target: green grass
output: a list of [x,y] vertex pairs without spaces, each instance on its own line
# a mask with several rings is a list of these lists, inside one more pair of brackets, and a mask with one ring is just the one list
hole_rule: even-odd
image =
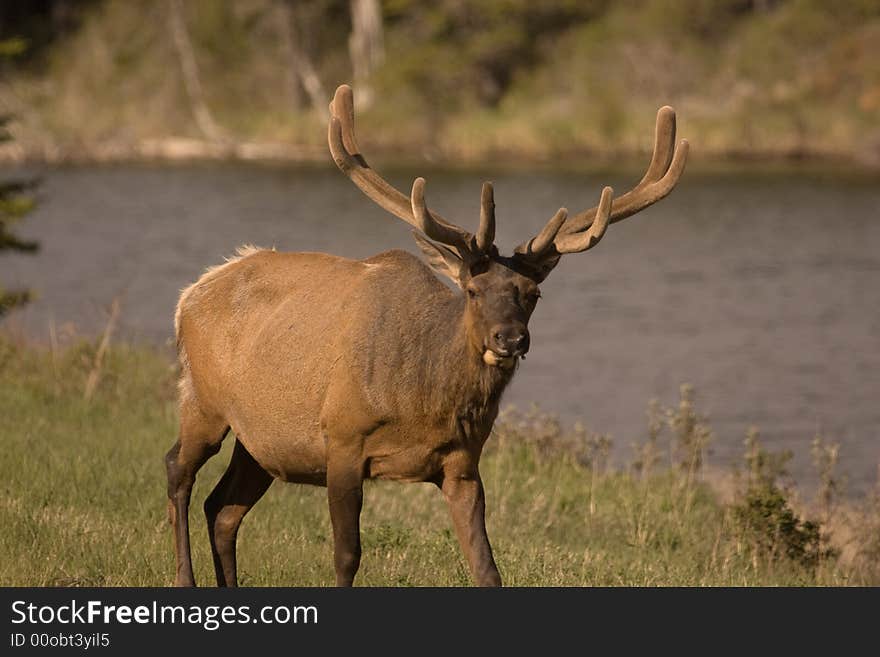
[[[171,359],[151,348],[119,344],[106,352],[96,393],[88,401],[83,396],[88,373],[95,367],[95,345],[84,341],[55,351],[18,344],[0,337],[0,415],[5,419],[0,453],[0,585],[154,586],[171,584],[174,572],[171,534],[166,517],[164,453],[176,438],[175,374]],[[877,554],[869,551],[870,539],[859,545],[858,555],[874,555],[875,562],[827,556],[810,565],[781,556],[758,552],[729,503],[723,503],[709,486],[677,466],[653,467],[643,458],[641,467],[615,471],[606,467],[607,443],[578,429],[572,433],[539,416],[509,414],[497,425],[481,466],[488,498],[488,531],[506,585],[825,585],[870,583]],[[439,492],[430,484],[367,483],[362,523],[364,549],[358,585],[468,585],[470,580]],[[239,572],[242,585],[330,585],[333,581],[330,529],[324,489],[276,483],[244,522],[239,538]],[[206,530],[200,505],[226,466],[233,440],[200,471],[193,496],[191,527],[197,582],[214,583]],[[674,411],[670,418],[698,418]]]

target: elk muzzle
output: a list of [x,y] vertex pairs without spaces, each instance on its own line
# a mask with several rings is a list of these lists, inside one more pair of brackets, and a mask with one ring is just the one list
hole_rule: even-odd
[[497,325],[490,330],[483,355],[483,359],[486,364],[494,366],[508,367],[512,366],[517,358],[524,357],[529,350],[530,342],[529,332],[525,325],[518,323]]

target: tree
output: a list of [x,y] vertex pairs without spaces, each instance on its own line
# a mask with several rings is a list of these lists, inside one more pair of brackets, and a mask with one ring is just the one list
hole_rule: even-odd
[[[39,247],[38,243],[20,238],[13,231],[15,224],[35,208],[35,200],[29,192],[33,190],[39,182],[35,179],[13,179],[0,182],[0,252],[9,250],[30,253],[35,253]],[[0,317],[13,308],[27,303],[32,297],[30,290],[6,290],[0,283]],[[24,51],[26,43],[19,39],[0,40],[0,58],[10,58]],[[0,142],[12,140],[12,136],[6,127],[13,117],[0,115]]]
[[352,27],[349,39],[349,50],[353,73],[353,77],[359,103],[363,107],[369,107],[373,98],[373,90],[369,81],[371,74],[384,62],[384,44],[382,15],[379,0],[350,0],[351,23]]
[[281,40],[289,68],[289,75],[291,94],[295,110],[303,104],[299,93],[300,89],[304,89],[314,110],[324,122],[327,118],[327,105],[328,99],[316,68],[312,60],[310,50],[304,42],[307,31],[320,22],[320,14],[314,14],[314,8],[300,3],[293,4],[288,0],[280,0],[277,4],[278,21]]
[[195,119],[199,129],[207,139],[214,141],[221,141],[225,135],[215,120],[205,100],[194,52],[185,20],[181,0],[168,0],[170,30],[180,66],[186,92]]

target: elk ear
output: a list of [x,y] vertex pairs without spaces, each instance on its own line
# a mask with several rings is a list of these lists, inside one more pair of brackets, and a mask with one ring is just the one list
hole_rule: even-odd
[[428,263],[435,271],[446,276],[463,289],[467,282],[466,270],[462,259],[450,249],[430,241],[417,232],[413,231],[413,238],[427,259]]
[[537,273],[536,278],[536,282],[541,283],[557,265],[561,259],[561,255],[556,254],[541,259],[536,265]]
[[537,283],[543,282],[559,262],[561,258],[561,254],[555,253],[536,258],[532,257],[525,257],[520,254],[514,254],[513,259],[519,266],[520,272],[533,280]]

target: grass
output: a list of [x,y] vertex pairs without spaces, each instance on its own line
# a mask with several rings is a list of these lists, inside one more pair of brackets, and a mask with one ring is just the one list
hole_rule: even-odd
[[[685,390],[679,408],[654,410],[649,433],[632,464],[622,469],[608,468],[608,441],[577,426],[568,431],[541,413],[506,412],[499,421],[481,465],[488,499],[488,529],[506,585],[609,585],[664,586],[841,585],[877,583],[880,548],[880,502],[853,515],[845,546],[814,553],[814,560],[791,557],[780,543],[786,537],[771,513],[754,520],[776,497],[761,498],[756,484],[727,500],[705,481],[697,459],[710,433]],[[165,586],[173,580],[173,550],[167,521],[163,454],[176,438],[175,369],[168,356],[152,348],[121,344],[105,350],[96,376],[98,343],[80,341],[55,349],[36,348],[5,337],[0,338],[0,412],[6,421],[0,456],[0,585],[73,586]],[[364,551],[357,584],[376,586],[421,585],[469,585],[470,579],[439,492],[430,485],[368,482],[362,524]],[[239,539],[239,572],[242,585],[329,585],[333,582],[329,520],[324,489],[276,483],[244,522]],[[227,464],[233,440],[226,440],[223,451],[200,471],[193,496],[191,527],[197,582],[213,584],[213,572],[201,504]],[[755,441],[750,447],[751,482],[775,482],[762,463],[779,464],[779,460],[763,458]],[[843,506],[827,496],[823,501],[822,545],[832,546],[831,529]],[[782,487],[773,488],[784,500],[773,512],[792,511]],[[89,399],[84,391],[90,378],[98,380]],[[749,492],[759,496],[759,506],[748,506]]]

